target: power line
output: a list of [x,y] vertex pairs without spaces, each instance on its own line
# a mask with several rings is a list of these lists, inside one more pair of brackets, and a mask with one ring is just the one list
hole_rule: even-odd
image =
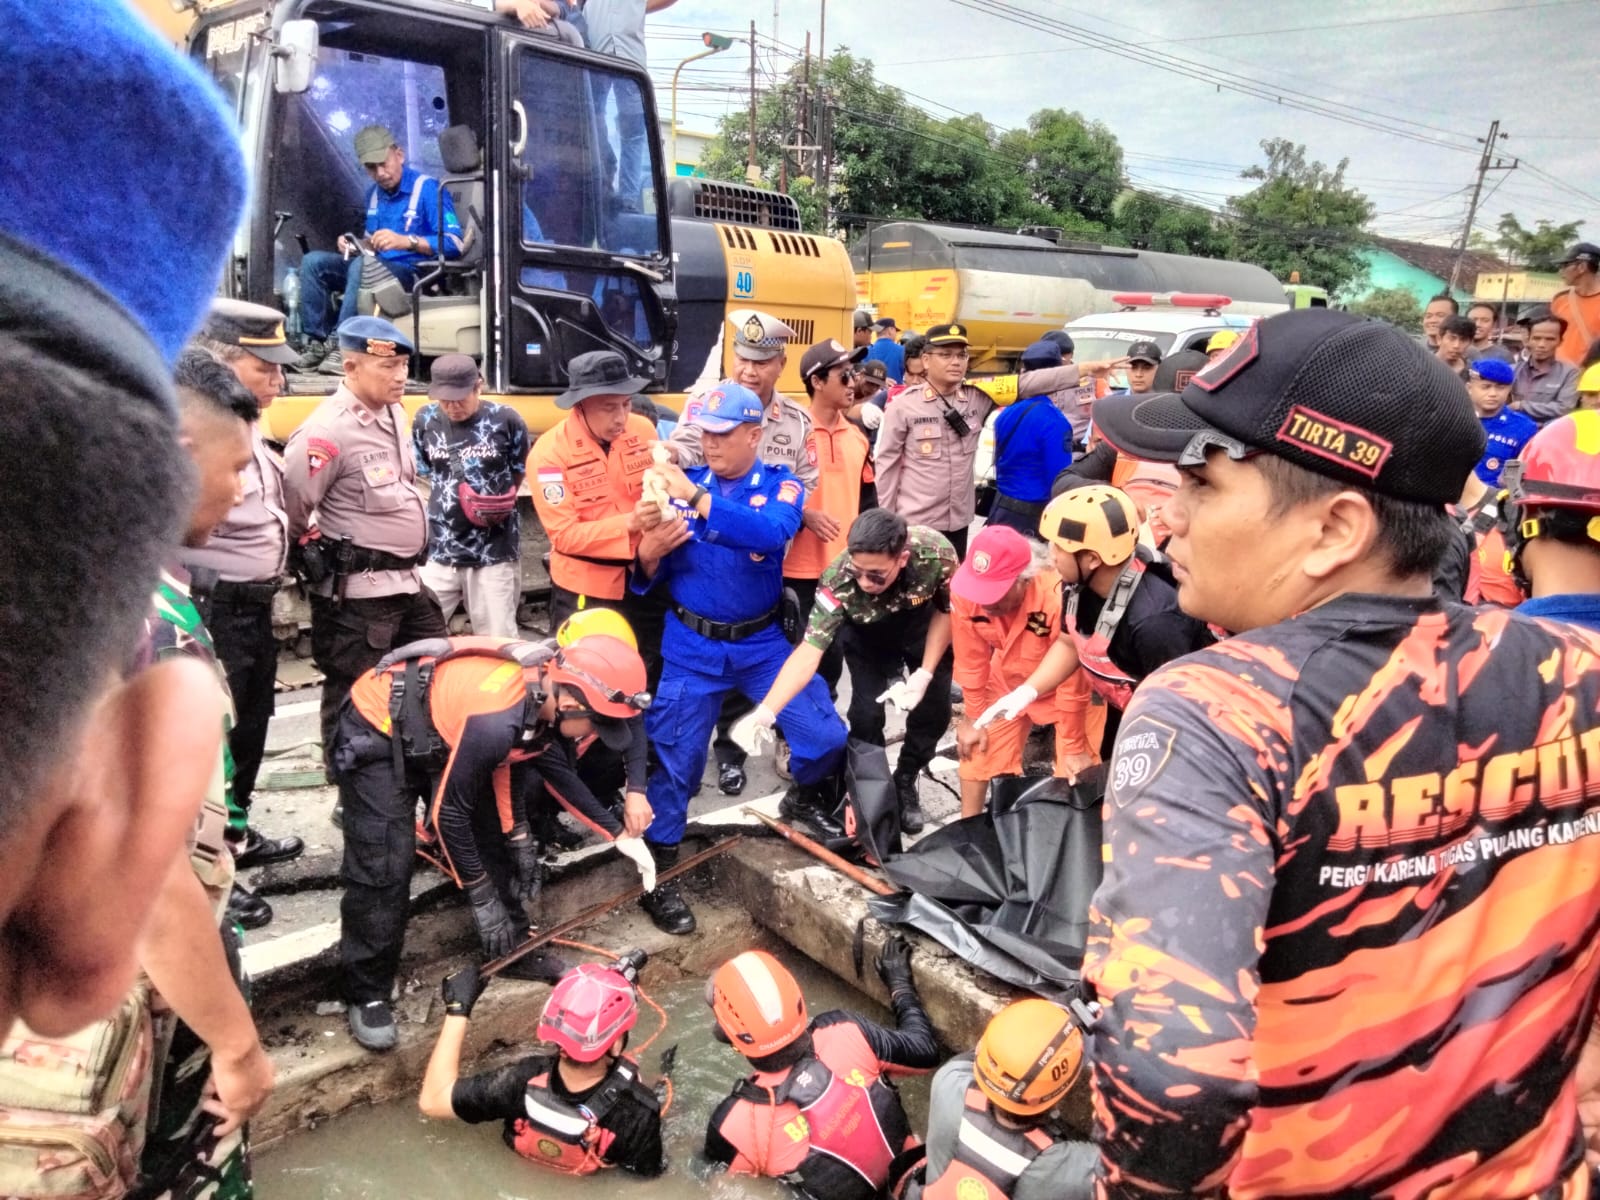
[[1526,13],[1535,9],[1551,8],[1589,2],[1586,0],[1547,0],[1547,3],[1507,5],[1478,9],[1442,10],[1428,13],[1327,24],[1252,30],[1238,33],[1223,33],[1146,41],[1144,45],[1163,45],[1184,44],[1305,32],[1331,31],[1397,23],[1479,16],[1511,11]]

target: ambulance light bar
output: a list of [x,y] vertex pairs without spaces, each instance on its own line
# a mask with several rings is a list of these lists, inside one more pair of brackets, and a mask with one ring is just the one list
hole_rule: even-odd
[[1188,293],[1174,292],[1170,293],[1118,293],[1113,295],[1112,300],[1126,309],[1145,307],[1171,307],[1213,309],[1220,309],[1231,304],[1231,297],[1220,294]]

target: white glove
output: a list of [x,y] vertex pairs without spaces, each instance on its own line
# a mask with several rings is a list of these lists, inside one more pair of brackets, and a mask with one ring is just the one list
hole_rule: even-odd
[[906,679],[896,682],[876,698],[879,703],[887,702],[903,712],[909,712],[921,702],[932,679],[932,675],[927,669],[919,668]]
[[881,425],[884,418],[884,410],[875,404],[869,403],[864,403],[861,408],[860,417],[863,425],[870,430],[877,430]]
[[772,731],[776,720],[775,715],[763,705],[758,705],[753,711],[738,720],[732,727],[728,736],[749,756],[759,756],[776,741]]
[[641,838],[621,834],[614,841],[614,845],[618,852],[635,863],[640,873],[643,888],[647,893],[656,889],[656,867],[650,851]]
[[1034,701],[1038,698],[1038,691],[1030,685],[1024,684],[1005,695],[987,708],[973,724],[976,729],[983,729],[996,720],[1014,720]]

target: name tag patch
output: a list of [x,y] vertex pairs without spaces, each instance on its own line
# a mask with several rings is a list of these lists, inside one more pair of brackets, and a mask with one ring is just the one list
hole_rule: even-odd
[[1295,405],[1289,412],[1277,435],[1279,441],[1349,468],[1370,478],[1375,478],[1394,449],[1391,442],[1357,426],[1331,418],[1303,406]]

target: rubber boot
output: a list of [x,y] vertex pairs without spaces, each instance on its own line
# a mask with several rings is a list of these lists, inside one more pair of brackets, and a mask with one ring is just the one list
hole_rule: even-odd
[[838,796],[836,787],[807,786],[794,783],[788,788],[780,803],[779,816],[786,822],[803,824],[824,840],[843,837],[845,829],[838,815]]
[[898,801],[901,828],[904,833],[913,835],[922,831],[925,825],[924,815],[921,808],[916,775],[907,775],[895,774],[894,779]]
[[[675,880],[658,884],[656,889],[640,898],[640,905],[660,930],[671,935],[680,936],[693,933],[697,927],[694,914],[683,897]],[[658,873],[663,873],[678,864],[680,853],[679,846],[647,843]]]

